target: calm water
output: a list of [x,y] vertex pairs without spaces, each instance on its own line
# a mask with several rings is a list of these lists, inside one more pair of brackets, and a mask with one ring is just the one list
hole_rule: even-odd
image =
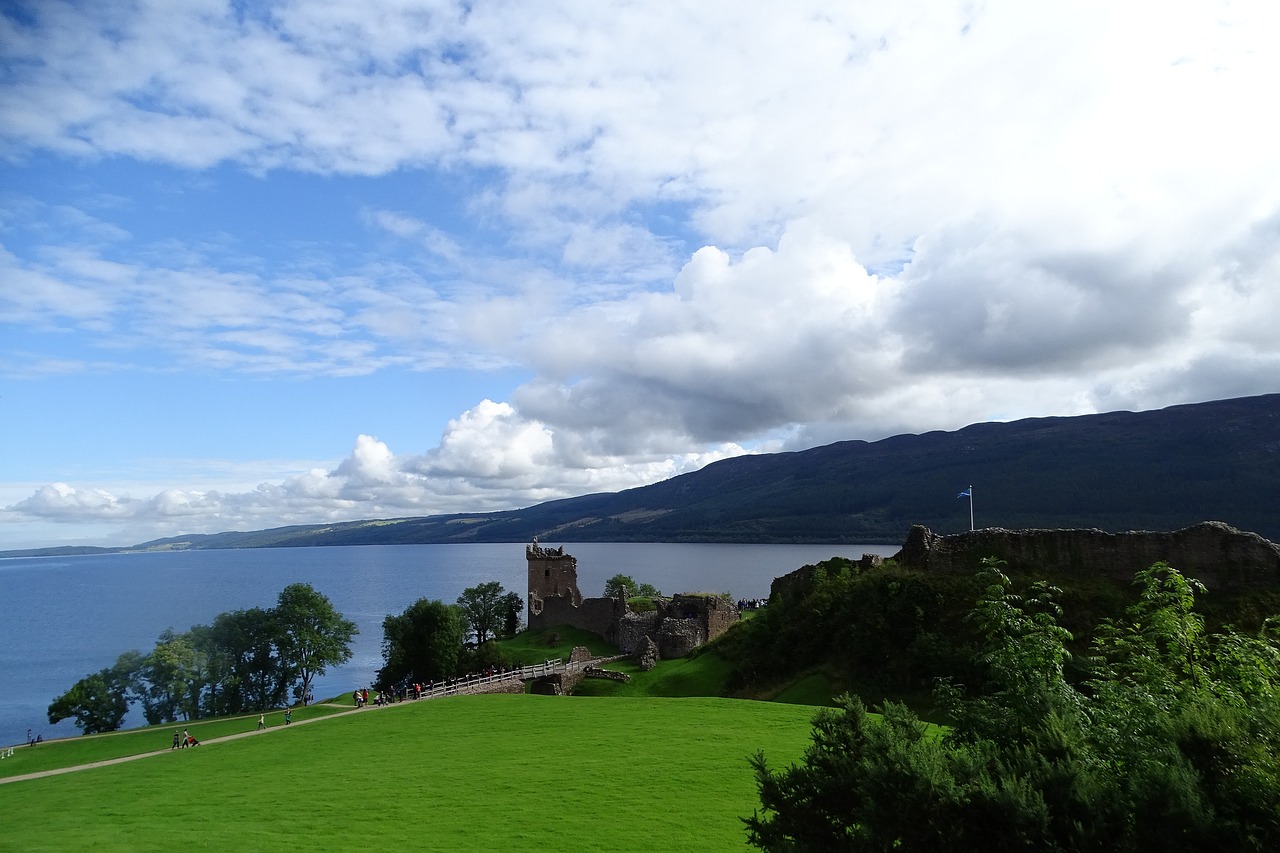
[[[0,702],[0,745],[23,742],[28,727],[47,738],[78,734],[70,720],[50,727],[45,714],[49,703],[83,676],[112,665],[119,654],[133,648],[146,654],[166,627],[179,632],[210,622],[221,612],[273,605],[280,590],[290,583],[309,582],[360,628],[350,662],[317,681],[315,695],[326,698],[371,682],[381,663],[381,622],[387,614],[399,613],[421,597],[453,602],[463,589],[492,579],[523,595],[527,587],[523,544],[466,544],[254,549],[0,560],[0,684],[6,696]],[[864,553],[894,554],[898,545],[739,545],[590,543],[565,546],[578,560],[579,586],[585,596],[601,596],[606,578],[620,572],[653,584],[667,594],[688,591],[729,591],[735,598],[767,596],[772,578],[835,555],[859,557]],[[141,712],[133,711],[128,724],[142,724]]]

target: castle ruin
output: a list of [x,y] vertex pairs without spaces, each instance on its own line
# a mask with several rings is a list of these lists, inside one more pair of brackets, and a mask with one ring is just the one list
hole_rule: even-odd
[[913,526],[902,549],[892,558],[906,570],[977,572],[983,557],[994,557],[1006,561],[1009,570],[1090,573],[1129,581],[1137,571],[1163,560],[1187,576],[1197,578],[1210,590],[1239,591],[1280,586],[1280,547],[1256,534],[1235,529],[1221,522],[1207,521],[1173,532],[1131,531],[1111,534],[1098,529],[1014,530],[991,528],[951,535],[939,535],[922,526]]
[[719,596],[704,594],[682,594],[654,600],[655,611],[632,612],[625,598],[583,598],[577,583],[577,560],[560,548],[541,547],[536,539],[525,548],[528,571],[528,628],[537,629],[566,625],[597,634],[626,653],[638,652],[647,636],[655,645],[662,659],[684,657],[698,647],[718,637],[740,618],[736,604]]

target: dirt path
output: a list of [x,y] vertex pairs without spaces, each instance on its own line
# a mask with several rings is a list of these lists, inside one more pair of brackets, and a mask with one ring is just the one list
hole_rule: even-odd
[[[95,762],[0,778],[0,785],[74,772],[168,754],[176,751],[171,748],[157,750]],[[357,708],[332,702],[320,703],[328,707],[339,707],[345,709],[336,713],[293,722],[288,727],[309,724],[357,713],[410,705],[412,701],[380,705],[367,705]],[[507,675],[474,687],[464,686],[458,689],[423,695],[423,700],[477,692],[486,692],[483,687],[515,680],[522,680],[525,674],[518,670]],[[247,731],[200,741],[201,746],[269,733],[286,727],[278,725],[261,731]],[[564,671],[565,665],[558,660],[537,668],[542,674]],[[102,735],[107,736],[122,734],[126,732],[115,732]],[[249,714],[243,719],[251,719],[255,715]]]
[[[176,751],[171,748],[157,750],[89,763],[0,778],[0,785],[58,775],[133,761],[172,753]],[[336,713],[293,722],[287,728],[310,724],[351,714],[394,707],[401,703],[378,706],[366,706],[359,709],[325,703],[332,707],[342,707],[347,709]],[[200,746],[209,745],[249,737],[268,734],[275,731],[284,730],[286,726],[278,725],[271,728],[243,732],[207,739],[200,742]]]

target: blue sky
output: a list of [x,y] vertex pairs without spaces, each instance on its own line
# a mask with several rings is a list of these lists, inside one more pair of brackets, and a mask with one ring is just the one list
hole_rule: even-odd
[[1025,417],[1139,409],[1280,390],[1280,129],[1271,106],[1280,69],[1280,13],[1272,2],[1026,4],[1021,2],[543,4],[420,2],[17,2],[0,11],[0,520],[0,549],[71,543],[127,544],[176,534],[447,512],[482,512],[651,483],[729,456]]

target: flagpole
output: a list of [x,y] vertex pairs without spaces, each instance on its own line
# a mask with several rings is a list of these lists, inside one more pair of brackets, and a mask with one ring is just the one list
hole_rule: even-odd
[[968,494],[970,505],[970,521],[971,523],[970,528],[971,532],[974,531],[974,516],[973,505],[972,484],[968,488]]

